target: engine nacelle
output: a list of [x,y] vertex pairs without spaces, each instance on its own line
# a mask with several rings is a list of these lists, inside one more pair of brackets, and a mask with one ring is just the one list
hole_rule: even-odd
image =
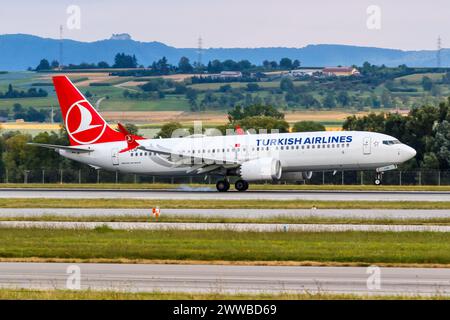
[[239,174],[241,178],[247,181],[258,181],[265,180],[280,179],[282,173],[282,169],[280,161],[276,159],[272,158],[261,158],[259,159],[251,160],[243,163],[239,170]]
[[312,178],[312,171],[307,171],[305,172],[285,172],[281,174],[280,180],[287,181],[301,181],[308,180]]

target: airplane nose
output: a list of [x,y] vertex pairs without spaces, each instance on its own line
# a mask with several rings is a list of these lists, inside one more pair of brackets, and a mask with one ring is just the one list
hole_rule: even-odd
[[404,154],[406,159],[403,161],[406,161],[414,157],[417,153],[415,149],[406,145],[405,145],[403,149],[404,149],[403,152]]

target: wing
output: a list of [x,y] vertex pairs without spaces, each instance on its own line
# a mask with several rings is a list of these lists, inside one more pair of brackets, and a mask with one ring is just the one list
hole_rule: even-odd
[[48,144],[34,143],[26,143],[29,145],[37,146],[55,150],[55,151],[62,150],[77,152],[84,153],[88,153],[94,151],[93,149],[90,149],[78,147],[65,146]]
[[198,157],[191,154],[186,154],[180,153],[164,147],[158,145],[154,146],[146,146],[140,145],[137,149],[156,153],[162,155],[175,156],[177,159],[171,163],[175,166],[187,166],[186,173],[193,173],[202,174],[215,171],[219,171],[225,169],[239,167],[241,163],[240,161],[232,159],[225,159],[218,157],[217,158],[211,157]]

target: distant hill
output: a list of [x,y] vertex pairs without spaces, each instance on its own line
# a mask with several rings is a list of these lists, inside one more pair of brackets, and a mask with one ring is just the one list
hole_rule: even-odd
[[[271,47],[263,48],[220,48],[204,49],[202,61],[231,59],[236,60],[247,59],[256,64],[260,64],[264,60],[279,60],[284,57],[301,60],[302,66],[360,65],[366,61],[379,65],[396,66],[403,64],[413,67],[432,67],[436,65],[436,52],[430,50],[412,51],[343,45],[325,44],[311,45],[301,48]],[[139,63],[148,66],[154,61],[165,55],[171,63],[177,63],[181,56],[187,56],[192,62],[197,60],[197,48],[175,48],[159,42],[140,42],[122,36],[117,39],[117,35],[112,39],[90,42],[84,42],[69,40],[63,40],[63,64],[78,64],[82,62],[95,63],[102,61],[112,63],[116,53],[123,52],[136,55]],[[59,40],[23,34],[0,35],[0,70],[25,70],[29,67],[35,67],[42,58],[58,60],[59,52]],[[442,66],[450,66],[450,49],[443,49],[442,54]]]

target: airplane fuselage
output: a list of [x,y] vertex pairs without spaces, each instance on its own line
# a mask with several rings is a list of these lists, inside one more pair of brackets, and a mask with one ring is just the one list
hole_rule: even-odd
[[[233,162],[243,163],[252,159],[267,158],[272,158],[280,161],[283,172],[347,170],[365,170],[400,164],[415,156],[415,150],[392,137],[387,135],[373,132],[349,131],[339,132],[317,132],[295,133],[265,134],[253,134],[222,136],[195,136],[180,138],[139,140],[139,144],[144,147],[170,150],[200,164],[204,157],[212,165],[216,163],[224,164]],[[83,146],[93,150],[89,153],[79,153],[75,151],[58,150],[62,156],[102,169],[130,173],[173,176],[180,175],[190,175],[188,168],[192,167],[192,162],[181,164],[179,155],[174,159],[168,155],[136,149],[120,153],[127,145],[126,141],[100,143]]]

